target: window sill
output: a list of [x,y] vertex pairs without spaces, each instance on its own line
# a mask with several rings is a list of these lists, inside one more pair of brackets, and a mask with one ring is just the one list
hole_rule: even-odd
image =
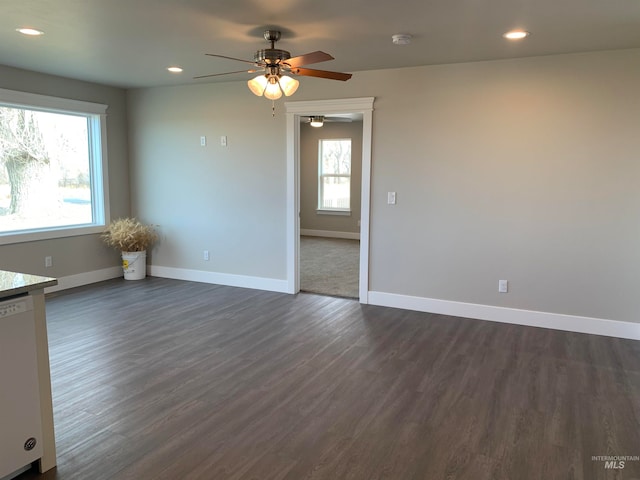
[[90,225],[88,226],[78,226],[62,227],[38,230],[31,230],[19,232],[14,232],[0,233],[0,245],[5,245],[22,243],[34,241],[55,239],[68,237],[104,233],[106,225]]
[[328,215],[347,216],[351,216],[351,211],[349,210],[336,210],[320,209],[316,209],[316,214],[321,215]]

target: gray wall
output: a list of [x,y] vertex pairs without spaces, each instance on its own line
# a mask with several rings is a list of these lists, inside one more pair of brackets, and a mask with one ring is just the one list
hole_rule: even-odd
[[[640,50],[635,50],[453,65],[381,72],[371,82],[382,93],[375,105],[370,290],[548,312],[640,322],[640,297],[637,293],[640,270],[640,226],[638,219],[640,168],[640,96],[636,93],[640,80]],[[497,293],[497,279],[509,279],[510,294]],[[386,191],[398,191],[398,205],[386,205]],[[403,90],[381,89],[381,85],[401,84]],[[424,92],[411,96],[403,92]]]
[[[108,143],[110,209],[112,218],[129,215],[130,208],[127,145],[126,92],[121,89],[47,75],[8,67],[0,66],[0,88],[104,104],[108,105],[107,131]],[[105,247],[96,234],[50,240],[45,240],[0,246],[0,269],[17,271],[59,277],[94,271],[119,265],[119,254]],[[53,268],[44,268],[44,256],[53,256]]]
[[[593,317],[639,322],[640,228],[637,219],[640,175],[638,121],[640,114],[640,49],[365,72],[361,71],[347,83],[304,78],[294,100],[309,100],[375,96],[372,169],[370,287],[375,291]],[[273,119],[270,102],[250,95],[244,82],[136,90],[129,93],[134,212],[162,225],[166,236],[152,262],[162,265],[278,278],[285,278],[285,118],[281,102]],[[510,280],[509,294],[497,294],[498,278]],[[386,205],[387,191],[397,191],[397,206]],[[229,148],[218,147],[216,136],[229,135]],[[207,248],[215,255],[209,263],[201,261],[201,250]],[[199,147],[199,136],[205,134],[211,139],[208,147]]]
[[[162,239],[153,251],[153,265],[285,280],[286,273],[285,198],[286,174],[284,109],[280,103],[276,104],[276,116],[272,118],[271,103],[251,94],[244,81],[227,83],[131,90],[128,95],[130,130],[130,153],[132,160],[132,196],[134,213],[160,225]],[[220,146],[220,138],[227,135],[228,147]],[[203,250],[210,250],[210,261],[203,260]],[[207,146],[200,146],[200,136],[207,136]]]
[[[315,128],[306,123],[301,124],[300,135],[300,228],[304,229],[337,232],[360,233],[359,223],[361,212],[361,208],[362,142],[362,121],[355,121],[350,123],[337,123],[325,122],[321,128]],[[318,214],[316,211],[318,202],[318,143],[320,139],[333,139],[352,138],[351,207],[351,216]]]

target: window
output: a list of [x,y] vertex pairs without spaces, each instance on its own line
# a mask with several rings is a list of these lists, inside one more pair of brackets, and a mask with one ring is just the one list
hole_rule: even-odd
[[320,139],[319,144],[319,168],[318,213],[327,213],[346,214],[350,212],[351,181],[351,139]]
[[97,104],[4,90],[0,90],[0,244],[101,232],[108,219],[108,203],[106,197],[106,173],[105,118],[106,106]]

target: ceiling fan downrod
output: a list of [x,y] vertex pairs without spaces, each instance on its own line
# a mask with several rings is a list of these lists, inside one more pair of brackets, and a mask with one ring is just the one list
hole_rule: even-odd
[[274,49],[275,43],[276,42],[280,40],[281,36],[281,32],[276,30],[266,30],[263,35],[266,41],[271,42],[271,49]]

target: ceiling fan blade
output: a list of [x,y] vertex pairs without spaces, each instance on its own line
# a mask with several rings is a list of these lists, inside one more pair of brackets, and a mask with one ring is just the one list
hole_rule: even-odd
[[239,61],[252,64],[252,65],[256,65],[257,64],[253,61],[246,60],[233,57],[226,56],[222,55],[214,54],[207,54],[209,53],[205,54],[205,55],[214,57],[227,59],[232,60]]
[[331,55],[321,51],[317,51],[290,58],[281,62],[293,68],[301,66],[306,65],[332,60],[335,59]]
[[254,73],[258,70],[242,70],[238,71],[228,72],[223,73],[213,74],[203,75],[194,77],[192,78],[196,79],[219,76],[227,75],[241,73]]
[[350,123],[354,121],[350,118],[346,117],[334,117],[328,116],[319,115],[315,116],[310,116],[304,117],[307,119],[305,123],[311,123],[311,121],[315,118],[320,118],[326,123]]
[[322,70],[309,69],[303,68],[292,68],[291,71],[292,74],[307,76],[329,79],[345,81],[348,80],[352,77],[352,74],[338,72],[334,72]]
[[325,117],[324,120],[325,122],[342,123],[351,123],[353,119],[342,117]]

